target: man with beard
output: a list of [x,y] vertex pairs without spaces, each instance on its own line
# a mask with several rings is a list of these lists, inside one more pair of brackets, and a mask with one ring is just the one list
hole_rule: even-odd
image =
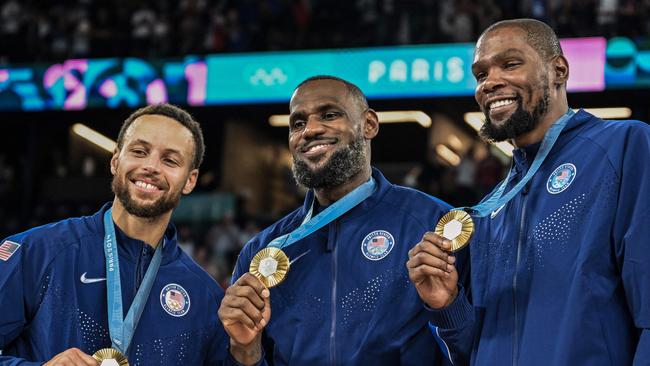
[[204,143],[200,126],[187,112],[166,103],[139,109],[126,119],[122,126],[110,164],[114,199],[92,216],[73,218],[35,228],[8,238],[0,245],[0,335],[0,365],[98,365],[93,353],[99,358],[114,358],[109,363],[117,365],[123,354],[131,365],[202,365],[219,364],[227,357],[227,337],[216,313],[224,293],[211,278],[178,247],[175,227],[168,222],[182,194],[189,194],[195,186],[204,151]]
[[[472,69],[478,83],[475,98],[487,118],[480,135],[488,141],[511,140],[516,147],[512,168],[506,179],[472,211],[476,226],[475,237],[470,245],[470,266],[454,266],[449,241],[431,233],[411,251],[407,265],[410,277],[422,298],[433,311],[431,326],[443,348],[455,365],[650,365],[650,163],[650,126],[640,121],[604,121],[582,110],[575,112],[568,107],[566,88],[569,67],[553,29],[534,19],[500,21],[484,31],[477,43]],[[458,281],[458,277],[470,273],[468,281]]]
[[[428,315],[413,286],[409,286],[405,264],[409,248],[450,208],[445,203],[420,192],[391,184],[370,164],[371,140],[378,134],[379,124],[377,114],[369,108],[365,96],[355,85],[333,76],[318,76],[307,79],[296,88],[290,102],[289,148],[293,156],[293,171],[296,181],[310,189],[302,206],[260,233],[247,244],[240,254],[233,277],[234,284],[228,288],[218,313],[230,338],[230,353],[238,363],[248,365],[265,360],[275,365],[309,365],[320,364],[343,365],[412,365],[437,364],[438,350],[429,346],[434,340],[427,327]],[[279,247],[286,255],[289,269],[281,283],[267,289],[263,281],[272,286],[270,279],[278,273],[279,263],[261,255]]]

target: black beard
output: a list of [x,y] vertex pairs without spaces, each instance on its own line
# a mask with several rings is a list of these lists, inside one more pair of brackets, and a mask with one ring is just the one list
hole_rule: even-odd
[[489,116],[489,112],[484,112],[486,121],[481,128],[478,135],[484,140],[488,142],[498,142],[516,138],[535,129],[539,123],[542,116],[547,113],[549,101],[549,87],[544,84],[543,89],[543,94],[531,114],[524,110],[521,97],[517,97],[517,110],[504,122],[498,126],[493,123]]
[[152,219],[160,216],[175,208],[180,201],[181,192],[174,194],[168,196],[164,195],[151,204],[145,205],[138,204],[131,198],[126,185],[123,180],[120,180],[116,174],[113,178],[111,186],[112,190],[126,211],[133,216]]
[[294,155],[292,171],[295,180],[300,184],[310,189],[330,188],[337,187],[348,181],[354,176],[363,170],[366,164],[365,140],[361,135],[349,144],[349,145],[334,152],[328,162],[320,169],[312,171],[306,163],[298,158]]

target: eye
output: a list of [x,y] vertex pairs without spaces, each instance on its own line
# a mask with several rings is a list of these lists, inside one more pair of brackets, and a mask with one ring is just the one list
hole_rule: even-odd
[[303,129],[306,124],[306,121],[302,120],[296,120],[292,122],[291,121],[290,128],[292,130],[299,130]]
[[341,113],[337,112],[324,112],[321,118],[324,120],[333,120],[339,118],[341,115]]
[[171,158],[164,158],[163,160],[165,164],[169,165],[170,166],[179,166],[179,163],[175,160]]
[[521,63],[522,62],[514,61],[509,61],[505,63],[504,68],[507,69],[512,69],[520,65]]
[[486,78],[487,74],[483,72],[478,72],[480,73],[475,74],[475,78],[478,83],[482,82]]
[[142,149],[138,148],[134,148],[136,149],[132,149],[131,152],[136,156],[146,156],[146,151]]

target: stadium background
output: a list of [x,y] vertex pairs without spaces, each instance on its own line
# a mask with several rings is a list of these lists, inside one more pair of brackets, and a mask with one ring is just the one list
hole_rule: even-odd
[[[292,181],[286,127],[271,127],[269,116],[287,114],[290,91],[303,78],[298,66],[309,64],[306,70],[333,70],[345,78],[364,57],[377,58],[381,67],[364,71],[362,88],[370,97],[370,106],[379,111],[422,111],[431,121],[418,124],[412,116],[401,117],[404,123],[383,124],[372,148],[373,162],[392,182],[412,186],[440,197],[453,205],[473,204],[503,176],[509,159],[503,151],[481,144],[465,113],[478,111],[471,93],[471,74],[454,79],[446,52],[466,52],[483,29],[497,20],[516,17],[533,17],[550,23],[561,37],[596,41],[577,53],[601,50],[572,66],[572,75],[587,70],[587,87],[575,87],[568,97],[573,108],[626,108],[631,118],[648,121],[650,93],[650,1],[596,0],[577,1],[543,0],[512,1],[506,0],[352,0],[348,1],[288,0],[244,0],[116,1],[72,0],[53,2],[2,0],[0,4],[0,118],[4,136],[0,149],[0,236],[71,216],[91,214],[112,197],[108,164],[111,153],[81,136],[79,123],[114,140],[122,122],[138,106],[164,98],[189,110],[203,126],[207,148],[197,190],[183,200],[174,217],[182,245],[219,283],[226,284],[238,251],[256,232],[299,205],[305,192]],[[262,93],[258,95],[238,86],[238,79],[224,72],[218,89],[200,70],[211,72],[228,60],[231,64],[262,63],[251,70]],[[427,78],[413,81],[419,55],[439,59],[446,68],[439,70],[432,60]],[[98,83],[88,82],[84,75],[102,60],[111,60],[113,67]],[[189,65],[198,65],[199,79],[182,78]],[[73,94],[81,84],[88,86],[86,99],[75,101]],[[142,85],[163,89],[165,93],[148,92]],[[148,72],[167,75],[163,78],[141,76]],[[403,51],[407,62],[394,64]],[[143,60],[126,67],[127,60]],[[276,94],[266,92],[279,84]],[[90,60],[81,66],[73,60]]]

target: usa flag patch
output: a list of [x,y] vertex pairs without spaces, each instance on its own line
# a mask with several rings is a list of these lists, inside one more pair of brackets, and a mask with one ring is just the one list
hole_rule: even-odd
[[7,240],[0,245],[0,260],[6,261],[17,251],[20,246],[20,244],[10,241]]

